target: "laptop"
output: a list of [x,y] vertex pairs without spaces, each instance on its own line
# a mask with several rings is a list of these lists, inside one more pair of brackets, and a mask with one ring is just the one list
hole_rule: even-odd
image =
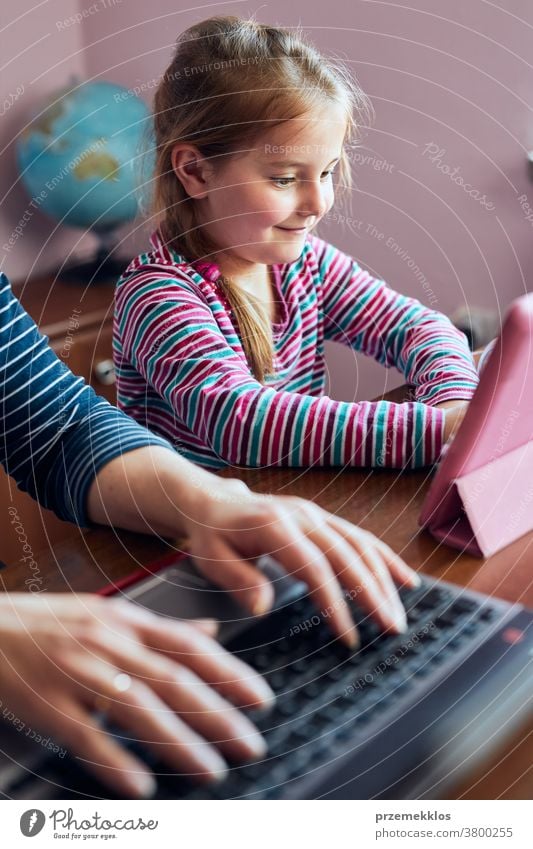
[[[189,558],[176,556],[152,566],[154,575],[136,574],[120,590],[134,602],[166,616],[186,618],[215,615],[221,622],[221,637],[227,649],[262,673],[277,695],[271,709],[251,712],[251,717],[265,738],[269,750],[260,762],[232,765],[227,779],[215,785],[198,787],[184,775],[171,771],[151,750],[114,727],[108,730],[149,764],[158,781],[156,798],[201,800],[232,799],[440,799],[519,731],[532,712],[533,614],[522,607],[423,576],[421,588],[399,591],[408,616],[408,633],[384,636],[367,616],[363,616],[353,600],[347,599],[360,632],[361,648],[352,651],[332,637],[326,613],[316,610],[304,585],[289,578],[273,560],[261,563],[277,590],[273,612],[262,618],[251,618],[226,595],[198,574]],[[7,741],[0,721],[0,799],[61,799],[114,798],[113,792],[84,771],[82,763],[73,756],[43,755],[43,749],[13,733]]]

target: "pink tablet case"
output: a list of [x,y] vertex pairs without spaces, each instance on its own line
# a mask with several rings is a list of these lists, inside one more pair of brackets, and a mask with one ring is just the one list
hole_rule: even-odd
[[500,338],[487,360],[480,382],[457,435],[444,454],[423,507],[419,522],[436,537],[454,547],[487,557],[533,529],[533,293],[517,299],[508,311]]

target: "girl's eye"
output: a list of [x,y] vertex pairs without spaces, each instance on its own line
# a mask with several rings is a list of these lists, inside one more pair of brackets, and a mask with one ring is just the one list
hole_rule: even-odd
[[275,184],[282,187],[286,187],[291,184],[294,180],[296,178],[290,177],[276,177],[272,178],[272,180]]
[[[295,177],[272,177],[272,182],[277,185],[283,187],[287,187],[295,181]],[[326,179],[334,173],[334,169],[329,170],[331,171],[326,171],[321,174],[322,179]]]

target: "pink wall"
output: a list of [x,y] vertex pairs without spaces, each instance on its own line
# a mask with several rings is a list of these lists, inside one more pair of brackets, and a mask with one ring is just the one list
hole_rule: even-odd
[[[533,253],[533,221],[526,220],[533,197],[525,168],[526,152],[533,143],[533,70],[529,61],[533,30],[533,9],[530,0],[506,0],[505,9],[483,0],[411,0],[408,7],[399,0],[360,0],[324,2],[296,0],[289,6],[280,0],[259,4],[247,2],[222,3],[182,13],[174,0],[99,0],[101,8],[67,33],[54,34],[31,52],[31,65],[44,74],[33,93],[46,91],[81,65],[88,77],[98,76],[143,89],[147,100],[170,55],[176,34],[194,21],[215,13],[252,15],[259,20],[303,28],[322,50],[345,59],[373,101],[377,117],[354,164],[358,190],[353,194],[351,221],[344,221],[350,211],[342,207],[324,223],[321,234],[396,288],[448,313],[462,305],[484,305],[503,311],[509,300],[529,287],[528,275]],[[377,393],[398,380],[358,357],[354,373],[352,352],[335,349],[329,352],[333,394],[349,399]],[[29,14],[23,22],[10,26],[18,52],[52,27],[52,7],[72,8],[77,4],[65,0]],[[0,219],[2,234],[24,206],[20,189],[13,189]],[[12,132],[21,125],[22,115],[31,98],[26,93],[7,115]],[[29,77],[27,54],[17,57],[9,84]],[[34,240],[25,239],[29,255],[49,231],[41,221]],[[28,255],[16,259],[21,268],[31,260]],[[78,0],[80,11],[91,4]],[[81,38],[84,56],[78,53]]]
[[[74,76],[84,77],[85,69],[81,25],[72,21],[79,8],[78,0],[50,0],[45,4],[29,0],[0,4],[1,67],[0,88],[0,267],[13,280],[30,276],[52,267],[65,258],[74,248],[81,249],[88,241],[83,239],[79,246],[80,231],[66,228],[56,229],[56,222],[47,218],[33,206],[18,177],[15,159],[15,140],[26,125],[29,117],[41,109],[49,94],[65,85]],[[21,226],[21,235],[10,246],[9,241],[15,228]]]

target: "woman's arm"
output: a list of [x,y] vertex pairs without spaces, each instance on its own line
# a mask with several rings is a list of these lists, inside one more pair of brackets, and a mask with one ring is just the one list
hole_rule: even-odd
[[307,583],[318,608],[329,611],[332,630],[349,645],[355,645],[357,634],[341,587],[356,595],[360,606],[385,629],[405,630],[405,614],[393,583],[415,585],[417,577],[390,548],[370,534],[302,499],[289,497],[274,498],[253,494],[243,482],[218,478],[188,462],[174,452],[157,447],[147,447],[128,453],[105,466],[96,477],[89,492],[88,511],[92,521],[173,537],[179,534],[187,535],[187,547],[198,567],[210,580],[228,590],[242,606],[257,615],[269,609],[273,599],[273,587],[252,561],[269,553],[291,574]]
[[64,519],[87,525],[86,505],[88,489],[96,473],[113,458],[138,447],[152,444],[168,446],[167,442],[151,434],[97,395],[81,378],[75,377],[50,348],[46,339],[15,297],[5,275],[0,274],[0,417],[2,423],[2,438],[0,442],[0,462],[19,487]]

